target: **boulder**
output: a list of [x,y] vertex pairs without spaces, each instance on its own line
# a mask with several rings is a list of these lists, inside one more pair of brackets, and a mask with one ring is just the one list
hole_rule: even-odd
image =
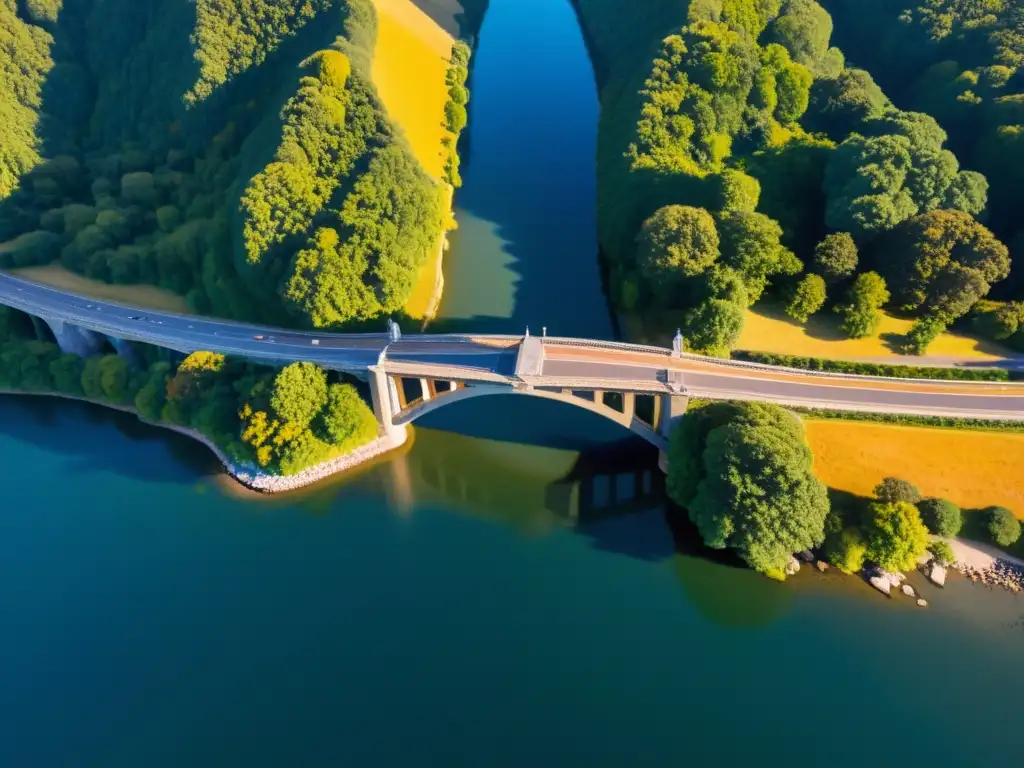
[[906,578],[903,574],[896,572],[888,572],[883,570],[879,570],[879,576],[886,579],[889,583],[891,587],[899,588],[902,582]]
[[820,560],[816,561],[816,566],[819,571],[824,572],[828,570],[829,566],[827,562]]
[[791,556],[790,560],[785,567],[784,571],[788,575],[793,575],[800,570],[800,562],[796,558]]
[[913,587],[908,584],[904,584],[901,588],[902,592],[906,595],[910,597],[915,597],[916,593]]
[[881,576],[871,576],[869,582],[873,587],[887,596],[890,596],[891,585],[889,579]]
[[814,562],[815,558],[813,554],[810,550],[805,550],[798,555],[804,561],[808,563]]
[[917,605],[920,607],[927,607],[928,603],[925,599],[921,598],[917,598]]
[[933,561],[928,571],[927,576],[933,583],[939,586],[944,586],[947,573],[946,569],[937,562]]

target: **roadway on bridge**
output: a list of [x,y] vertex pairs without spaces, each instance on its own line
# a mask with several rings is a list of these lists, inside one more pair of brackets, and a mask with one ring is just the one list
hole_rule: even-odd
[[[307,360],[338,370],[361,374],[380,361],[386,348],[387,366],[409,369],[406,375],[514,385],[518,337],[455,335],[413,335],[391,344],[387,334],[330,334],[279,329],[212,318],[143,310],[83,297],[0,273],[0,302],[48,320],[61,320],[114,338],[144,342],[184,352],[207,350],[273,363]],[[665,379],[667,369],[680,372],[686,393],[696,396],[723,399],[755,399],[810,407],[1024,420],[1024,384],[913,381],[867,377],[832,377],[765,366],[727,364],[698,356],[670,357],[667,352],[645,351],[638,347],[589,340],[551,340],[543,345],[543,364],[534,384],[570,388],[582,382],[587,388],[658,393],[670,391]]]
[[411,338],[389,346],[388,334],[334,334],[289,330],[214,318],[140,309],[75,295],[0,272],[0,303],[42,318],[61,320],[111,337],[158,345],[185,353],[208,350],[276,363],[306,360],[341,370],[360,371],[375,363],[386,346],[389,357],[511,373],[514,369],[516,348],[478,342],[463,336]]

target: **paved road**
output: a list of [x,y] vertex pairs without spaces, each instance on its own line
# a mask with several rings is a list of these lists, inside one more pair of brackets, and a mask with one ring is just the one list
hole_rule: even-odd
[[[209,350],[275,363],[308,360],[335,369],[359,373],[378,363],[386,348],[386,365],[413,375],[459,378],[471,382],[477,380],[516,382],[515,370],[519,344],[515,337],[456,335],[413,335],[391,345],[386,334],[327,334],[295,331],[132,308],[78,296],[0,273],[0,302],[46,319],[57,319],[116,338],[155,344],[183,352]],[[529,377],[536,386],[581,387],[657,392],[667,392],[666,370],[681,374],[683,386],[692,395],[711,398],[764,400],[793,405],[871,411],[1024,420],[1024,384],[909,381],[867,377],[838,377],[753,365],[732,365],[694,356],[671,358],[667,350],[657,351],[623,345],[582,340],[571,342],[550,340],[544,344],[542,366]]]

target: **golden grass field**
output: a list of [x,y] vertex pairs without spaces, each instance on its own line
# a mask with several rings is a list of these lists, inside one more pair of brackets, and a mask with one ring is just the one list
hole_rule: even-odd
[[[442,142],[449,134],[444,125],[444,110],[448,95],[445,81],[449,59],[454,38],[410,0],[374,0],[378,17],[378,30],[371,75],[388,115],[402,128],[415,157],[433,178],[440,180],[443,174],[445,158]],[[406,305],[405,312],[413,318],[422,319],[433,311],[441,261],[433,258],[422,270],[412,295]]]
[[427,172],[437,179],[442,178],[444,163],[442,141],[448,134],[444,124],[444,110],[448,95],[445,81],[449,58],[454,39],[410,0],[374,0],[378,17],[378,32],[371,75],[388,115],[402,128],[414,154]]
[[56,264],[28,267],[9,270],[11,274],[39,283],[84,296],[139,307],[184,314],[192,314],[185,298],[170,291],[149,285],[111,285],[78,275]]
[[974,508],[996,505],[1005,506],[1024,519],[1024,433],[1008,433],[915,427],[837,420],[817,420],[805,418],[808,441],[815,456],[815,472],[822,481],[832,488],[868,497],[874,486],[886,476],[900,477],[917,485],[926,496],[944,497],[963,507]]
[[[886,315],[877,335],[863,339],[846,339],[839,329],[839,315],[827,311],[812,317],[804,327],[784,315],[780,305],[760,304],[748,311],[744,330],[737,345],[738,349],[834,359],[878,359],[900,354],[887,345],[886,341],[898,341],[911,327],[912,321]],[[1013,353],[994,343],[957,333],[943,333],[928,349],[928,356],[970,359],[988,361],[1000,359]]]

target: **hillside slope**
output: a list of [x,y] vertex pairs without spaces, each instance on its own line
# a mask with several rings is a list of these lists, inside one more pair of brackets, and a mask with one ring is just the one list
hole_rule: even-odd
[[[0,239],[0,268],[58,263],[79,275],[107,283],[156,285],[186,297],[193,311],[312,327],[342,327],[400,315],[426,265],[430,264],[446,221],[442,155],[445,76],[451,36],[409,1],[380,0],[381,18],[372,0],[195,0],[71,0],[25,4],[1,0],[0,40],[9,59],[26,63],[2,69],[0,101],[13,118],[0,136]],[[461,3],[449,20],[463,19]]]

